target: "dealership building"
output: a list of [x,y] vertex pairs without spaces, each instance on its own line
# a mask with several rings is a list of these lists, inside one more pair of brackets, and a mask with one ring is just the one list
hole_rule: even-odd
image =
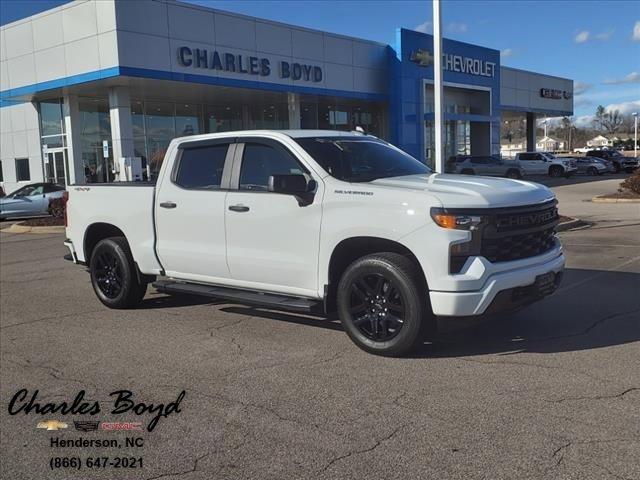
[[[114,167],[121,158],[141,158],[146,178],[154,178],[171,138],[201,133],[248,129],[323,129],[350,130],[359,127],[389,141],[428,164],[434,161],[433,36],[398,28],[394,46],[168,0],[77,0],[0,27],[0,36],[0,138],[1,182],[7,192],[25,183],[45,180],[70,183],[107,182],[114,180]],[[557,116],[573,114],[573,80],[500,66],[500,51],[444,38],[443,42],[445,141],[446,154],[498,154],[505,125],[518,121],[524,124],[525,148],[535,150],[535,116]]]

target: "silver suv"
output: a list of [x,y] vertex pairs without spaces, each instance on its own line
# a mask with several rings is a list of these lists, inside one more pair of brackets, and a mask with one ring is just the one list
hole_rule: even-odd
[[522,168],[517,161],[505,161],[498,156],[480,156],[463,155],[459,156],[453,156],[449,158],[446,167],[447,173],[456,173],[474,175],[492,176],[512,178],[521,178],[525,175]]

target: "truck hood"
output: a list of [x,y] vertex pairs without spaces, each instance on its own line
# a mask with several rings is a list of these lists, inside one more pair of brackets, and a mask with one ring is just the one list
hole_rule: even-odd
[[413,175],[380,179],[371,182],[371,185],[403,189],[420,190],[430,194],[437,198],[445,208],[488,208],[526,205],[539,203],[553,199],[554,195],[552,191],[543,185],[532,182],[512,179],[434,173],[429,175]]

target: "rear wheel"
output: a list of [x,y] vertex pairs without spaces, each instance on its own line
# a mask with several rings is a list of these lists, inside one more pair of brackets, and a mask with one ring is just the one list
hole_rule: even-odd
[[110,308],[119,309],[132,308],[139,304],[146,292],[147,284],[139,281],[135,265],[127,242],[124,237],[112,237],[99,241],[92,253],[89,266],[93,288],[98,298],[102,303]]
[[557,166],[551,166],[549,169],[549,176],[556,178],[561,177],[564,173],[564,171],[562,167],[555,165]]
[[596,168],[594,167],[589,167],[587,170],[587,172],[588,174],[593,176],[598,175],[598,172]]
[[367,352],[385,356],[401,356],[407,354],[420,344],[426,331],[432,333],[435,329],[435,318],[432,314],[428,305],[428,292],[421,275],[418,265],[409,259],[397,253],[378,253],[363,257],[353,262],[344,272],[338,286],[337,303],[339,316],[344,327],[353,342]]
[[614,167],[615,173],[620,173],[621,169],[621,167],[620,163],[616,162],[613,163]]

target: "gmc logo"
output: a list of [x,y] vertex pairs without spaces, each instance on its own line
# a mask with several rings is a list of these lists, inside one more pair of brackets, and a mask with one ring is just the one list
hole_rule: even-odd
[[533,226],[543,224],[555,218],[556,215],[554,209],[542,212],[536,212],[518,215],[515,215],[503,218],[498,221],[498,228],[515,227],[520,227]]

